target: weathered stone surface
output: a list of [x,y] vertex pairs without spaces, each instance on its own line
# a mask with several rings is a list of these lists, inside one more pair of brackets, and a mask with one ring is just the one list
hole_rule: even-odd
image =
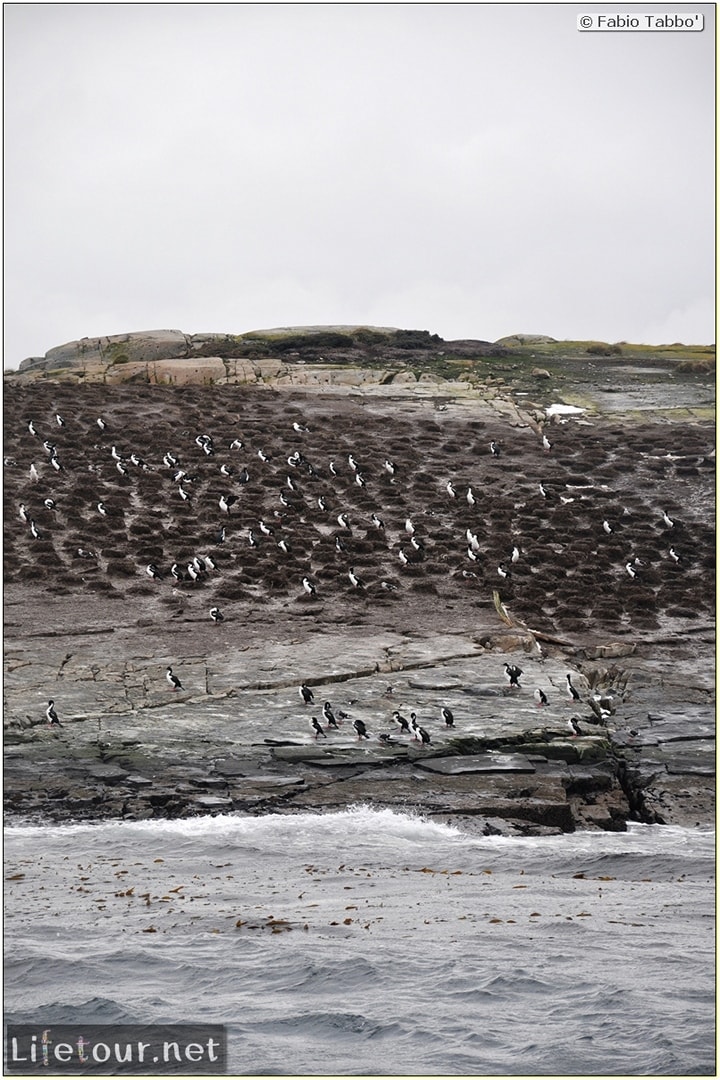
[[[188,339],[183,332],[176,330],[154,330],[93,338],[85,338],[58,346],[49,350],[45,357],[45,367],[50,370],[75,367],[81,368],[106,367],[134,362],[146,363],[151,360],[170,357],[179,358],[188,355]],[[26,360],[20,366],[21,371],[25,370]]]
[[423,759],[417,760],[417,765],[421,768],[448,775],[461,775],[467,773],[492,773],[496,772],[533,773],[537,770],[527,757],[520,755],[510,755],[491,753],[483,755],[473,755],[453,757]]

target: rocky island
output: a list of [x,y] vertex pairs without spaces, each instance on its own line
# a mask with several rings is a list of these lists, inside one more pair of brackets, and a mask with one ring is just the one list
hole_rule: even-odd
[[[410,809],[485,832],[526,833],[625,828],[627,820],[689,825],[714,821],[714,349],[559,341],[519,334],[499,341],[446,341],[426,332],[372,327],[293,327],[236,335],[157,331],[72,342],[26,362],[5,377],[5,806],[9,815],[43,821],[335,809],[361,802]],[[47,723],[52,700],[60,723]]]

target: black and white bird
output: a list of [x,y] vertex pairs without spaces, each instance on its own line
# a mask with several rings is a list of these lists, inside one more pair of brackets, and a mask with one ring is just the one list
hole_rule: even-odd
[[663,522],[667,528],[673,528],[675,524],[674,520],[670,518],[668,514],[663,509],[662,514],[662,518]]
[[177,676],[173,674],[172,668],[168,666],[166,673],[166,679],[172,690],[182,690],[183,688],[180,680]]
[[62,726],[54,706],[54,699],[49,699],[46,714],[49,726]]
[[257,452],[257,456],[265,463],[270,462],[270,456],[265,453],[263,449],[259,449]]
[[20,518],[23,522],[27,524],[29,522],[29,518],[25,504],[20,504],[18,512]]
[[30,532],[34,539],[40,539],[42,534],[40,532],[37,528],[35,522],[32,518],[30,521]]
[[219,623],[224,621],[224,617],[222,613],[219,608],[216,606],[211,608],[209,614],[214,623]]
[[37,437],[37,432],[34,425],[32,420],[28,422],[28,431],[32,436]]
[[367,732],[366,724],[360,719],[355,719],[353,722],[353,726],[357,733],[359,739],[365,738],[369,739],[370,737]]
[[239,450],[243,448],[244,444],[241,439],[237,438],[230,443],[230,450]]
[[188,493],[182,487],[178,487],[178,493],[183,502],[190,502],[190,497]]
[[570,672],[566,676],[566,688],[568,696],[575,702],[581,701],[581,697],[578,691],[572,683]]
[[441,717],[447,727],[450,728],[454,727],[454,717],[452,711],[447,707],[442,707],[440,711],[441,713]]
[[567,725],[568,729],[571,733],[572,737],[577,737],[583,735],[583,733],[576,718],[572,717],[568,720]]
[[401,547],[398,553],[398,557],[401,562],[404,566],[408,565],[409,561],[408,555],[406,553]]
[[392,715],[392,719],[398,727],[401,733],[405,733],[410,734],[410,726],[407,719],[397,710]]
[[65,426],[65,421],[61,415],[57,414],[56,413],[55,417],[57,424],[61,427]]
[[552,444],[543,432],[542,439],[542,444],[544,452],[547,453],[552,449]]
[[337,719],[333,711],[329,701],[325,701],[323,707],[323,716],[329,727],[339,730],[339,727]]
[[534,692],[534,698],[535,702],[538,707],[548,706],[549,704],[547,697],[543,690],[541,688],[537,688]]
[[343,512],[338,515],[337,520],[338,524],[343,528],[349,530],[351,529],[348,514]]
[[106,429],[107,425],[105,421],[102,417],[98,417],[96,422],[101,431],[103,431]]
[[423,745],[427,745],[431,743],[431,738],[428,732],[422,726],[418,726],[417,731],[418,737]]
[[313,732],[316,739],[320,736],[327,739],[327,735],[319,721],[316,717],[311,717],[309,723],[310,727]]
[[384,460],[384,469],[392,476],[394,476],[397,470],[397,467],[395,463],[389,459]]
[[473,506],[477,503],[473,492],[472,487],[468,487],[466,495],[466,500],[469,506]]
[[456,498],[457,494],[456,490],[450,480],[446,485],[446,490],[448,494],[451,498]]
[[146,566],[146,574],[154,580],[162,580],[162,575],[159,570],[156,564],[151,563]]
[[30,464],[29,472],[30,478],[34,484],[39,481],[39,474],[37,469],[34,463]]
[[508,678],[510,687],[516,687],[520,688],[520,684],[519,680],[523,672],[518,666],[505,663],[504,666],[507,677]]
[[613,529],[609,522],[605,518],[602,523],[602,527],[605,533],[609,535],[613,532]]
[[404,527],[407,534],[411,536],[416,532],[415,527],[411,519],[408,517],[405,521]]
[[104,502],[101,501],[97,503],[97,509],[99,513],[103,516],[107,516],[107,508]]
[[521,553],[519,548],[515,545],[512,549],[511,556],[511,561],[514,565],[519,561]]
[[306,576],[302,578],[302,584],[304,589],[307,594],[311,596],[315,596],[317,592],[315,585]]
[[509,579],[511,575],[509,571],[503,562],[500,562],[497,568],[497,572],[500,577],[504,579]]
[[637,570],[635,566],[634,566],[632,562],[627,562],[625,566],[626,571],[631,578],[633,579],[637,577]]
[[365,585],[362,579],[358,577],[355,573],[354,568],[350,568],[348,572],[348,577],[353,588],[360,590],[365,590]]
[[498,458],[501,453],[500,448],[498,444],[495,440],[492,440],[490,444],[490,451],[493,457]]
[[314,700],[314,695],[312,690],[308,687],[306,683],[303,683],[299,689],[299,694],[304,704],[312,704]]
[[471,550],[477,554],[480,550],[480,544],[478,536],[469,527],[466,531],[466,537]]
[[230,507],[238,500],[233,496],[224,494],[220,496],[218,505],[223,513],[230,514]]
[[680,562],[680,557],[676,551],[672,546],[669,550],[669,556],[676,564]]
[[545,487],[541,481],[538,485],[538,489],[540,494],[543,498],[547,498],[548,493]]
[[170,569],[170,573],[175,580],[180,581],[184,580],[184,576],[177,563],[175,561],[172,565]]
[[371,520],[373,524],[373,526],[379,530],[384,530],[385,528],[383,519],[379,517],[377,513],[373,513],[371,516]]

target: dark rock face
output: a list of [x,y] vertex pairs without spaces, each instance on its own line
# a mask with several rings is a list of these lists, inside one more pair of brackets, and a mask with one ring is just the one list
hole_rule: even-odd
[[[613,422],[606,418],[552,425],[550,451],[544,451],[536,425],[479,399],[459,402],[339,396],[250,388],[70,385],[40,381],[6,388],[4,483],[8,750],[6,785],[10,809],[53,816],[138,816],[330,806],[370,798],[519,829],[620,828],[629,817],[649,821],[706,820],[712,804],[710,678],[697,675],[698,659],[711,657],[714,614],[714,431],[710,423]],[[342,682],[372,718],[372,750],[346,730],[331,754],[310,735],[296,687],[308,677],[316,687]],[[387,685],[400,682],[403,701],[420,702],[436,717],[449,688],[464,706],[462,734],[475,740],[453,758],[452,736],[433,720],[429,747],[377,744],[381,730],[394,734]],[[568,734],[565,671],[582,686],[580,739]],[[501,665],[517,649],[525,675],[520,693],[509,694]],[[448,669],[440,632],[453,637],[456,655],[472,657],[461,676]],[[62,731],[44,728],[44,707],[63,690]],[[611,695],[612,709],[600,724],[590,705],[594,691]],[[547,725],[531,696],[536,684],[552,691]],[[182,675],[183,690],[175,693],[163,681],[168,664]],[[247,725],[264,708],[273,718],[272,733]],[[295,641],[300,655],[272,654],[277,640]],[[291,742],[302,754],[290,758],[265,738]],[[166,721],[182,714],[186,748]],[[302,667],[321,641],[315,671]],[[30,779],[51,748],[40,783]],[[217,626],[208,613],[216,605],[225,617]],[[500,609],[518,629],[502,628]]]

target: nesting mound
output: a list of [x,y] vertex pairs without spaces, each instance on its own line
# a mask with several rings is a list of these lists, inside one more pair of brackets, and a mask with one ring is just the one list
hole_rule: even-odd
[[[431,402],[403,403],[231,387],[70,386],[37,382],[5,389],[5,579],[67,597],[91,591],[101,600],[125,597],[147,607],[195,596],[241,616],[248,605],[282,603],[323,621],[359,621],[382,609],[395,624],[432,627],[439,603],[472,620],[474,609],[491,605],[493,589],[528,624],[566,635],[656,627],[662,618],[688,621],[714,612],[714,432],[711,424],[558,424],[550,432],[551,450],[546,452],[535,429],[512,426],[495,412],[440,410]],[[234,500],[226,511],[219,504],[225,495]]]

